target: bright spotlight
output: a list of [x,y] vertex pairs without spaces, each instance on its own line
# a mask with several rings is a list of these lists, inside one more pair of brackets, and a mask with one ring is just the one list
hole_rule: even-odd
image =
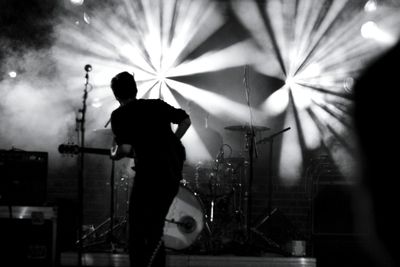
[[364,38],[369,39],[373,39],[378,32],[380,31],[379,28],[376,23],[372,21],[367,21],[369,22],[364,23],[361,28],[361,34]]
[[376,11],[377,7],[377,3],[376,0],[370,0],[365,4],[364,9],[367,12],[372,12]]
[[8,74],[10,78],[16,78],[17,76],[17,72],[15,71],[10,71]]
[[391,35],[380,28],[376,23],[372,21],[369,21],[362,25],[361,30],[361,36],[367,39],[372,39],[376,41],[384,44],[388,44],[390,45],[395,43],[396,39]]
[[156,80],[161,83],[162,81],[163,83],[166,79],[166,76],[164,72],[160,72],[156,74]]
[[84,1],[85,0],[70,0],[70,2],[74,5],[78,5],[76,6],[83,5]]
[[288,76],[285,81],[285,83],[289,88],[293,86],[295,84],[294,77],[290,76]]

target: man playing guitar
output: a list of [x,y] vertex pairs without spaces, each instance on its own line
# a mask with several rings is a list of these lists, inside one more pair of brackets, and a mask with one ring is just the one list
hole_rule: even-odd
[[[111,149],[111,157],[116,160],[126,157],[134,157],[136,174],[131,192],[129,211],[129,251],[131,266],[165,266],[165,251],[162,240],[165,217],[174,198],[178,193],[180,181],[182,177],[182,170],[185,159],[185,149],[180,140],[191,124],[189,116],[184,110],[174,107],[159,99],[136,99],[137,89],[134,76],[127,72],[121,72],[111,79],[111,87],[116,98],[120,102],[120,107],[113,111],[111,117],[111,127],[115,137],[115,143]],[[176,131],[172,130],[171,123],[177,124]]]

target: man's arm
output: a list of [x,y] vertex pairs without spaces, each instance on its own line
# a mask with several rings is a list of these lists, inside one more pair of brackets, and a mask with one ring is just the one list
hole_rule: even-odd
[[118,160],[125,157],[129,157],[134,158],[134,153],[132,145],[128,144],[123,144],[119,146],[117,144],[113,144],[110,151],[111,159],[116,160]]
[[175,132],[175,135],[179,138],[177,139],[181,139],[186,132],[190,126],[191,125],[191,121],[189,117],[186,118],[178,124],[178,126]]
[[[122,128],[123,122],[123,117],[119,116],[115,116],[115,110],[111,115],[111,128],[113,132],[114,136],[111,147],[110,152],[111,159],[115,160],[119,160],[125,157],[135,158],[134,157],[135,155],[134,150],[132,145],[126,142],[127,138],[124,134],[123,127]],[[117,142],[117,137],[115,136],[119,136],[120,141],[118,146]]]

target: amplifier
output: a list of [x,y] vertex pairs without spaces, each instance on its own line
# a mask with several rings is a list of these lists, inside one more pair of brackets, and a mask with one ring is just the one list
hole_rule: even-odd
[[11,150],[0,150],[0,205],[38,206],[41,206],[45,203],[47,195],[47,181],[48,159],[48,152],[35,152]]
[[57,209],[56,207],[14,206],[0,206],[0,234],[1,238],[0,247],[0,266],[9,267],[13,266],[36,267],[51,267],[56,266]]

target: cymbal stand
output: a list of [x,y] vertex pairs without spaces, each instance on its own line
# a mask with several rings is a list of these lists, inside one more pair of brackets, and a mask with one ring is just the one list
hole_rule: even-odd
[[246,148],[248,148],[249,160],[249,175],[247,187],[246,185],[244,195],[245,206],[247,210],[245,216],[244,224],[246,233],[246,239],[250,239],[250,235],[251,233],[250,229],[250,225],[252,214],[252,189],[254,173],[254,155],[257,159],[258,156],[257,151],[255,148],[255,132],[252,126],[251,124],[250,129],[250,131],[246,133],[245,138],[246,136]]
[[114,241],[115,239],[113,235],[114,221],[114,180],[115,174],[114,176],[115,168],[115,161],[116,160],[112,159],[112,164],[110,180],[110,218],[109,231],[108,240],[106,241],[110,242],[111,246],[111,250],[114,251],[115,247],[114,245]]
[[247,241],[251,240],[251,232],[250,225],[252,213],[252,195],[253,175],[254,177],[253,171],[253,167],[254,155],[258,157],[256,148],[255,144],[255,130],[253,124],[253,118],[252,109],[250,101],[250,94],[251,88],[249,87],[248,78],[249,73],[248,70],[248,65],[245,65],[244,69],[243,84],[244,82],[246,100],[250,115],[250,130],[245,134],[246,142],[246,148],[248,148],[249,160],[249,175],[248,184],[245,188],[244,198],[246,203],[245,205],[247,209],[245,220],[245,228],[246,232],[245,236]]
[[285,255],[286,253],[281,246],[257,230],[257,228],[269,218],[273,213],[276,209],[272,212],[272,204],[273,182],[272,162],[273,158],[273,142],[275,137],[290,129],[290,126],[284,129],[261,140],[257,142],[257,144],[269,142],[268,174],[267,176],[268,180],[268,195],[267,214],[266,218],[261,222],[259,222],[251,228],[251,232],[252,231],[259,236],[265,241],[266,241],[269,247],[274,251]]
[[272,211],[272,207],[273,179],[272,163],[273,157],[273,142],[275,137],[290,129],[290,127],[288,127],[271,135],[257,142],[257,144],[269,142],[269,151],[268,166],[269,164],[267,177],[268,179],[268,202],[267,211],[268,215],[270,215]]

